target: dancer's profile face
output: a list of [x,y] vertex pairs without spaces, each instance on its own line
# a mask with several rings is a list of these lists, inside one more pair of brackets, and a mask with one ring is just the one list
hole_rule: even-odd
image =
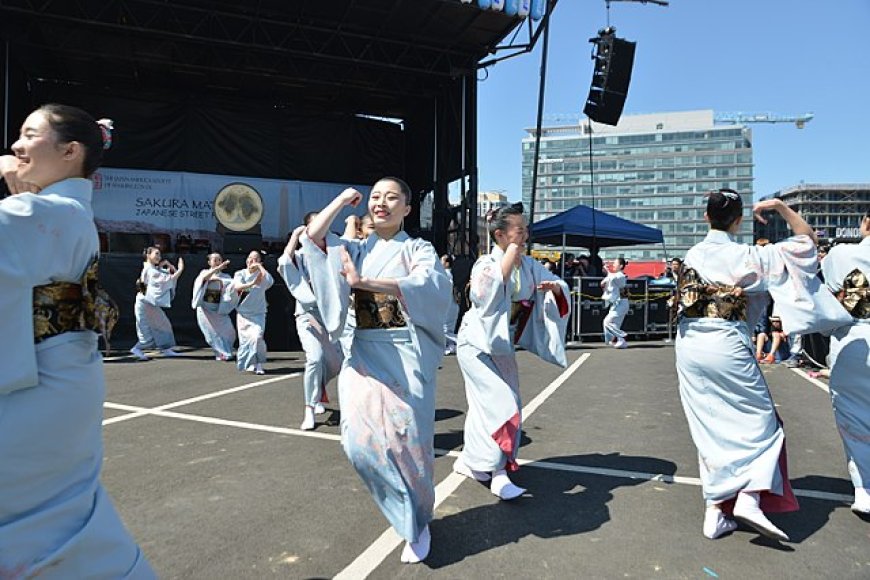
[[208,264],[210,268],[214,268],[220,265],[223,262],[221,254],[214,253],[209,256],[208,260]]
[[526,242],[528,238],[528,233],[524,215],[513,214],[506,217],[507,226],[502,229],[497,230],[496,236],[499,241],[499,245],[502,249],[506,248],[509,244],[514,243],[519,246],[523,246]]
[[147,257],[149,263],[156,266],[160,263],[162,256],[160,250],[155,248],[151,250]]
[[59,144],[57,133],[52,129],[47,116],[38,110],[29,115],[21,127],[19,139],[10,148],[19,161],[17,176],[21,180],[44,188],[69,176],[73,163],[77,162],[80,167],[81,160],[75,158],[81,148],[79,143]]
[[255,250],[250,252],[246,260],[246,264],[249,269],[252,269],[253,266],[262,262],[262,258],[259,252]]

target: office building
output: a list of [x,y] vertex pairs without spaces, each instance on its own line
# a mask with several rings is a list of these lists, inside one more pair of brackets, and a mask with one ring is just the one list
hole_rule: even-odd
[[[820,241],[857,241],[861,236],[859,230],[861,221],[870,206],[870,184],[801,184],[784,189],[766,198],[776,197],[782,199],[786,204],[797,212],[815,229]],[[755,223],[756,237],[765,237],[772,241],[779,241],[791,235],[789,228],[782,218],[774,213],[766,224]]]
[[[751,129],[741,125],[715,125],[713,110],[623,116],[616,127],[587,122],[542,128],[535,208],[535,222],[578,205],[585,204],[609,213],[662,230],[668,256],[683,256],[690,247],[703,239],[709,229],[703,216],[709,191],[728,187],[739,192],[743,198],[745,219],[737,238],[739,242],[751,243],[753,234],[750,217],[753,194],[753,163]],[[535,129],[527,129],[528,134],[522,141],[523,163],[523,202],[530,205]],[[607,259],[621,255],[631,259],[664,258],[665,250],[660,246],[647,245],[606,249],[601,252]]]

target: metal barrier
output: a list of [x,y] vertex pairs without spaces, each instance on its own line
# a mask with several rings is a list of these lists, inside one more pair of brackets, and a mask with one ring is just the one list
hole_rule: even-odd
[[[669,285],[650,285],[646,279],[627,280],[627,287],[629,291],[629,310],[623,323],[622,327],[629,335],[649,337],[653,335],[667,335],[669,341],[671,334],[668,303],[674,293],[674,287]],[[601,277],[576,277],[570,280],[572,311],[569,326],[569,340],[582,341],[583,337],[603,337],[602,323],[609,309],[602,299]]]

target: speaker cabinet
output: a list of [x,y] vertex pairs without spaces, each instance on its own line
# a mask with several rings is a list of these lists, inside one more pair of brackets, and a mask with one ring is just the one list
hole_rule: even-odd
[[599,37],[589,40],[596,44],[595,67],[589,94],[583,112],[592,120],[600,123],[616,126],[623,110],[630,82],[635,52],[636,43],[615,37],[612,32],[600,31]]

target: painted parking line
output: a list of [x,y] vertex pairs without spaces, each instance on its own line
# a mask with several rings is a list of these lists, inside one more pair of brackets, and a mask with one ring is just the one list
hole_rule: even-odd
[[[281,375],[231,388],[202,395],[167,404],[152,408],[136,407],[138,411],[104,420],[103,425],[107,425],[130,419],[147,415],[157,414],[158,412],[230,394],[288,379],[303,376],[302,371],[285,375]],[[124,410],[129,410],[133,407],[126,409],[122,409],[122,405],[107,402],[103,405],[108,408],[112,408]]]
[[831,393],[830,392],[828,385],[822,381],[815,378],[809,376],[806,372],[801,369],[797,368],[791,368],[791,370],[811,383],[815,385],[827,393]]
[[[335,576],[335,580],[354,580],[367,577],[403,542],[402,538],[390,527],[371,545],[349,565]],[[524,421],[536,410],[590,357],[590,353],[584,353],[555,380],[549,385],[522,410],[522,416]],[[466,478],[458,474],[451,472],[435,489],[435,509],[454,492]],[[453,451],[448,455],[454,455]]]

